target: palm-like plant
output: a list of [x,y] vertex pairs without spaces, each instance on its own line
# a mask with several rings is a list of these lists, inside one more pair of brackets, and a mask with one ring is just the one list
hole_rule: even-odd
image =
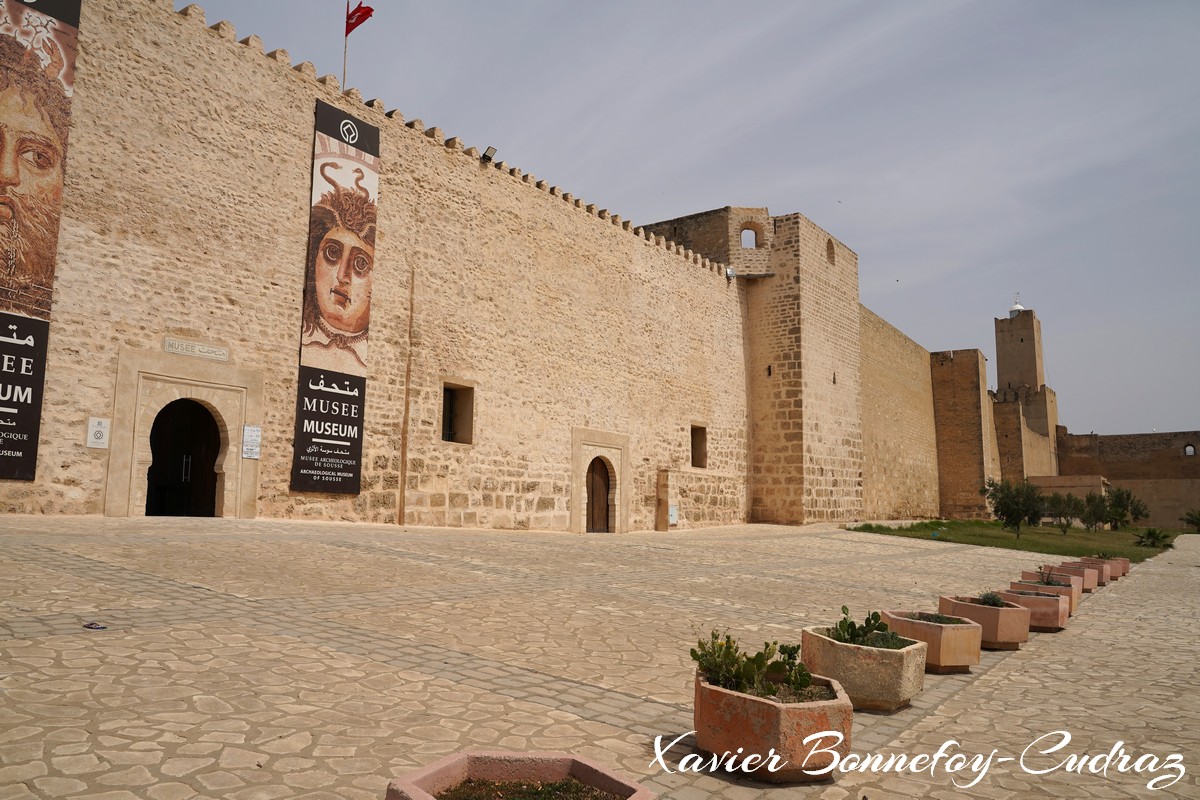
[[1185,527],[1190,526],[1196,528],[1197,532],[1200,532],[1200,509],[1194,509],[1185,513],[1185,515],[1180,517],[1180,521],[1184,523]]

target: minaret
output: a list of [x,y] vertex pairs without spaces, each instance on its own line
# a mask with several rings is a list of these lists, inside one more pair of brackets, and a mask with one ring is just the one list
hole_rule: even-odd
[[1003,397],[1008,389],[1020,391],[1023,386],[1028,386],[1030,391],[1036,393],[1045,385],[1041,331],[1040,323],[1033,310],[1027,309],[1019,303],[1019,293],[1008,313],[1008,319],[995,319],[998,393]]

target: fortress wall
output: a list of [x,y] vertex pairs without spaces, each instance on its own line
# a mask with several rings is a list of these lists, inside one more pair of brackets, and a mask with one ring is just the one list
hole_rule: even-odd
[[799,281],[803,397],[804,465],[805,521],[862,519],[864,468],[860,365],[860,340],[857,255],[803,215],[793,214],[775,218],[777,230],[791,230],[796,239],[790,253]]
[[1150,514],[1146,520],[1140,521],[1137,525],[1177,529],[1184,528],[1180,518],[1189,511],[1200,509],[1200,478],[1160,479],[1137,479],[1124,478],[1111,480],[1111,488],[1126,488],[1147,504]]
[[1026,477],[1025,451],[1026,447],[1025,435],[1029,432],[1022,413],[1022,408],[1020,402],[998,402],[993,405],[993,409],[1002,478],[1017,483]]
[[[1200,431],[1189,431],[1122,435],[1070,434],[1064,426],[1056,428],[1060,474],[1101,474],[1113,481],[1117,480],[1176,479],[1200,479]],[[1198,455],[1190,456],[1184,455],[1187,445],[1194,447]]]
[[935,518],[939,512],[937,444],[929,352],[865,307],[860,305],[860,329],[862,360],[862,402],[864,466],[863,487],[863,517],[870,519]]
[[[583,501],[571,443],[578,429],[601,432],[615,444],[628,529],[653,527],[656,470],[688,463],[691,424],[708,425],[708,465],[726,501],[708,520],[736,522],[744,515],[744,477],[746,453],[742,326],[737,284],[729,284],[715,266],[505,165],[486,165],[438,130],[384,116],[381,104],[364,106],[355,90],[342,95],[333,79],[317,80],[310,64],[291,65],[286,53],[264,55],[256,37],[237,44],[230,25],[202,28],[196,10],[175,16],[168,2],[85,2],[37,481],[0,483],[0,505],[15,512],[100,513],[110,451],[84,448],[87,416],[121,418],[132,410],[116,406],[116,363],[121,351],[162,353],[164,337],[174,336],[228,347],[229,366],[262,372],[264,388],[262,434],[258,500],[259,515],[364,520],[419,523],[564,529]],[[318,97],[384,129],[361,496],[297,494],[288,491],[309,199],[314,102]],[[475,442],[469,446],[440,441],[441,381],[470,382],[475,388]],[[401,458],[407,421],[408,462]]]
[[992,401],[987,392],[985,357],[977,350],[931,352],[938,460],[941,515],[948,518],[988,517],[988,509],[980,491],[988,478],[1001,479],[1000,458],[996,437],[996,425],[992,411]]
[[747,348],[745,359],[750,418],[750,519],[755,522],[778,523],[799,523],[805,521],[805,447],[801,325],[798,318],[800,309],[799,268],[795,261],[800,249],[798,220],[784,220],[774,226],[774,243],[769,266],[774,276],[748,282],[745,321]]
[[[770,267],[770,253],[774,238],[774,229],[766,208],[725,207],[720,209],[690,215],[647,225],[646,230],[692,249],[708,258],[734,267],[739,274],[753,274],[766,272]],[[745,228],[755,232],[755,247],[743,247],[741,233]]]

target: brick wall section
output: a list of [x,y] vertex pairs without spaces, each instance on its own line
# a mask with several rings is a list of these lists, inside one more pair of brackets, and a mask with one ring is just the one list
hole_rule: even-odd
[[986,381],[986,364],[983,354],[977,350],[931,352],[931,365],[937,438],[941,515],[948,518],[988,517],[986,502],[978,492],[988,478],[1000,479],[1000,459],[996,438],[991,399],[988,395]]
[[929,352],[865,307],[860,306],[861,370],[864,467],[863,486],[863,516],[868,519],[899,519],[936,517],[939,513],[937,443]]
[[[651,239],[526,175],[484,164],[438,132],[362,104],[355,91],[343,97],[332,80],[317,81],[310,65],[291,66],[285,54],[265,57],[256,38],[239,45],[229,25],[206,30],[195,12],[176,16],[167,2],[85,2],[37,482],[0,485],[0,508],[29,512],[100,513],[108,452],[83,447],[86,418],[113,416],[113,379],[120,346],[160,351],[165,335],[228,346],[233,364],[263,371],[266,389],[258,510],[260,515],[395,522],[403,504],[410,523],[564,529],[571,507],[571,428],[577,426],[628,435],[632,453],[631,529],[653,528],[655,470],[687,464],[691,421],[708,420],[709,465],[723,499],[710,522],[745,519],[745,478],[747,448],[740,289],[699,257]],[[291,493],[288,489],[311,170],[314,102],[319,97],[383,128],[381,189],[365,426],[363,492],[359,497]],[[475,384],[475,443],[461,446],[440,441],[441,382],[450,377]],[[409,463],[400,463],[410,347]]]

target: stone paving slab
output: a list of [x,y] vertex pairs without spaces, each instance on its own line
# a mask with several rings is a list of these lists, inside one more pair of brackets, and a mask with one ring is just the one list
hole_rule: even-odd
[[[1133,755],[1182,753],[1187,775],[1168,789],[1146,789],[1150,774],[1029,774],[1012,762],[994,765],[975,787],[957,788],[947,773],[853,772],[811,787],[770,787],[721,775],[669,774],[653,763],[655,736],[673,740],[691,730],[689,644],[710,627],[727,627],[748,646],[766,639],[797,640],[800,626],[832,622],[844,602],[860,617],[870,608],[934,608],[938,593],[971,593],[1000,584],[1040,559],[1034,554],[840,531],[830,526],[744,526],[685,533],[582,536],[265,521],[0,517],[0,798],[192,798],[379,798],[389,776],[465,747],[572,750],[625,770],[670,799],[977,797],[1200,797],[1200,694],[1196,690],[1199,648],[1189,635],[1200,601],[1200,537],[1180,537],[1178,549],[1136,567],[1130,576],[1088,598],[1065,632],[1035,636],[1020,652],[986,653],[971,675],[931,676],[913,706],[892,716],[856,714],[853,750],[864,755],[933,752],[952,738],[962,752],[1014,756],[1044,733],[1067,729],[1074,739],[1062,752],[1107,753],[1119,739]],[[686,735],[665,759],[674,769],[693,743]],[[1053,756],[1040,756],[1030,768],[1053,767]],[[82,630],[94,618],[109,630]]]

